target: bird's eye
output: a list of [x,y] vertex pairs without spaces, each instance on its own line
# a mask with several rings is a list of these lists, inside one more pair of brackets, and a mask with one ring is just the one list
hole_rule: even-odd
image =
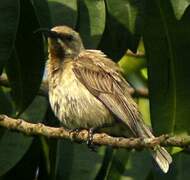
[[73,41],[74,37],[72,35],[68,35],[64,37],[66,38],[65,39],[68,41]]

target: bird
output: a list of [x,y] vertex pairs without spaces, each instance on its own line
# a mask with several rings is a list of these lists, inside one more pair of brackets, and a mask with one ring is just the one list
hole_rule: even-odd
[[[49,87],[49,99],[52,110],[63,126],[70,130],[81,129],[88,129],[90,133],[96,128],[108,126],[113,126],[118,121],[124,124],[135,137],[146,138],[155,138],[149,127],[144,122],[136,103],[131,96],[129,92],[130,85],[125,79],[122,74],[122,70],[119,66],[100,50],[86,49],[78,32],[68,26],[60,25],[61,26],[56,26],[50,29],[42,30],[48,41],[48,47],[49,59],[47,63],[47,67]],[[158,146],[153,149],[150,149],[151,154],[164,174],[168,172],[172,159],[171,155],[162,146]]]

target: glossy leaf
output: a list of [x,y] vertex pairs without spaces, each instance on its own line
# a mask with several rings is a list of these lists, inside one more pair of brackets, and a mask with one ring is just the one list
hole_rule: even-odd
[[[59,140],[57,139],[48,139],[44,137],[42,137],[40,138],[41,142],[43,157],[40,162],[39,169],[39,179],[55,179],[56,175],[56,167],[57,159],[60,158],[59,155],[58,151],[57,153],[58,146],[58,144],[57,146]],[[59,121],[57,119],[53,113],[49,104],[48,106],[45,117],[44,118],[43,123],[48,126],[59,127],[60,125]]]
[[11,98],[8,92],[10,91],[6,88],[4,88],[0,87],[0,103],[1,101],[0,106],[0,114],[12,115],[13,111],[13,103],[11,102]]
[[169,1],[155,1],[147,0],[145,8],[145,23],[143,35],[148,62],[150,97],[151,115],[151,119],[154,131],[158,134],[165,133],[185,133],[190,132],[189,118],[190,100],[190,73],[189,69],[190,65],[190,56],[189,52],[190,42],[190,36],[187,35],[190,33],[190,26],[189,22],[190,14],[190,9],[186,12],[180,21],[177,21],[172,11],[171,5]]
[[129,156],[128,159],[127,163],[125,167],[125,171],[122,176],[121,179],[130,179],[137,180],[142,179],[140,180],[145,180],[149,173],[151,168],[151,157],[149,153],[150,152],[144,151],[132,151]]
[[170,0],[174,11],[175,15],[178,20],[181,19],[181,18],[183,15],[186,9],[190,4],[190,0]]
[[145,98],[138,98],[137,102],[138,104],[139,111],[141,112],[143,120],[149,127],[151,127],[150,112],[150,110],[149,99]]
[[96,180],[103,179],[101,180],[106,179],[107,175],[109,172],[111,166],[114,152],[112,148],[108,147],[107,146],[104,154],[104,156],[103,161],[100,169],[98,173],[97,174],[97,175],[95,179]]
[[145,151],[140,152],[134,151],[129,151],[122,149],[116,149],[112,151],[111,149],[107,149],[101,169],[96,178],[96,180],[100,180],[99,179],[103,180],[112,179],[110,180],[127,179],[132,179],[136,180],[141,179],[146,179],[147,176],[150,171],[151,167],[151,162],[150,164],[151,159],[149,154]]
[[50,28],[51,26],[51,20],[50,13],[48,5],[48,2],[45,0],[31,0],[32,4],[33,4],[36,15],[37,18],[40,25],[40,27],[45,28]]
[[37,170],[38,172],[38,167],[41,153],[40,153],[41,151],[38,139],[36,137],[35,139],[30,146],[29,150],[25,153],[21,160],[7,173],[3,176],[3,179],[9,180],[16,179],[21,179],[34,180],[38,175]]
[[84,44],[86,48],[94,49],[97,48],[98,45],[101,39],[102,35],[104,31],[106,18],[105,5],[104,0],[80,0],[78,1],[79,7],[79,12],[78,19],[77,30],[80,34],[82,38]]
[[121,150],[114,150],[114,151],[111,163],[105,179],[110,179],[115,180],[120,179],[125,171],[125,166],[127,163],[130,152],[129,152],[124,149],[119,149]]
[[56,173],[56,178],[54,178],[58,180],[63,179],[70,179],[70,177],[72,173],[71,169],[72,167],[74,156],[74,152],[73,144],[69,142],[64,140],[65,141],[60,141],[58,142],[56,162],[56,170],[55,175]]
[[[54,165],[55,158],[54,157],[56,157],[57,141],[56,139],[48,139],[44,137],[40,137],[40,146],[38,147],[39,149],[40,158],[38,166],[37,165],[38,171],[38,179],[55,179],[55,173],[54,175],[55,170],[54,166],[51,165]],[[54,158],[52,163],[52,155],[53,157]],[[53,148],[53,152],[52,150]],[[52,143],[49,143],[50,142]]]
[[[14,113],[13,110],[13,103],[11,102],[11,98],[9,92],[8,94],[9,90],[6,88],[4,88],[0,87],[0,103],[1,101],[0,106],[0,114],[12,115]],[[0,140],[2,135],[3,137],[3,135],[6,130],[7,129],[1,128],[0,129]]]
[[140,56],[133,54],[134,55],[127,53],[118,63],[121,68],[123,69],[123,73],[126,79],[134,88],[139,89],[143,89],[147,88],[147,81],[144,77],[141,72],[142,69],[146,67],[146,61],[145,56]]
[[[0,176],[6,173],[7,172],[14,166],[18,163],[27,151],[32,143],[33,137],[26,136],[20,133],[15,132],[11,132],[7,129],[0,138]],[[20,118],[27,119],[31,122],[36,123],[41,122],[46,111],[47,106],[46,101],[43,97],[39,97],[34,100],[34,101],[26,110],[24,114]]]
[[19,28],[17,34],[14,51],[12,53],[11,57],[7,66],[7,73],[11,86],[13,93],[13,97],[16,105],[19,112],[21,112],[29,105],[36,95],[38,91],[40,86],[44,68],[45,60],[44,61],[43,42],[42,35],[38,34],[34,34],[34,31],[40,27],[37,19],[32,5],[30,1],[26,1],[22,0],[21,3],[21,11]]
[[105,151],[101,147],[98,152],[99,153],[93,152],[88,148],[86,144],[75,144],[69,141],[60,141],[59,148],[57,154],[57,173],[56,179],[58,180],[65,179],[69,180],[78,179],[80,176],[80,179],[93,179],[97,176],[96,175],[99,170],[103,159],[101,151]]
[[0,11],[0,23],[1,21],[0,28],[0,40],[1,38],[0,45],[0,72],[1,72],[3,67],[8,60],[10,56],[13,46],[15,39],[18,26],[19,22],[19,16],[20,4],[19,0],[1,0]]
[[141,3],[137,1],[123,0],[106,0],[107,13],[106,18],[106,26],[105,30],[100,46],[101,49],[112,58],[115,60],[117,60],[122,57],[128,48],[134,51],[136,50],[138,43],[140,35],[140,29],[142,21],[140,16],[139,13],[139,7],[140,9],[139,3]]
[[74,28],[76,24],[77,18],[77,0],[48,0],[50,11],[51,15],[52,23],[53,26],[60,25],[67,25]]

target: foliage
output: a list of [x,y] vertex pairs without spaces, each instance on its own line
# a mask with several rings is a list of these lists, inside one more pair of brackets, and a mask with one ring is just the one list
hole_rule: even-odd
[[[190,15],[189,0],[116,0],[34,0],[2,0],[0,8],[0,71],[2,75],[8,77],[11,88],[0,87],[0,113],[14,116],[19,116],[31,122],[42,122],[56,127],[58,124],[51,112],[46,98],[37,95],[43,75],[47,54],[43,45],[44,41],[42,35],[33,33],[39,28],[49,28],[53,26],[62,24],[71,26],[79,32],[87,48],[97,48],[103,51],[124,69],[124,75],[135,88],[142,89],[149,87],[149,99],[141,98],[136,99],[145,121],[151,124],[156,135],[166,133],[183,135],[190,132],[189,118],[190,100],[190,70],[190,55],[189,51],[190,45],[190,25],[189,21]],[[152,162],[147,152],[143,151],[138,152],[114,149],[103,147],[99,148],[97,153],[89,151],[85,145],[77,144],[71,142],[50,140],[38,137],[29,137],[0,128],[0,180],[19,179],[77,179],[124,179],[188,179],[190,158],[189,152],[180,150],[172,149],[174,161],[168,174],[163,174]],[[144,55],[143,41],[145,47],[146,59]],[[149,111],[149,100],[150,102],[150,114]],[[148,81],[147,76],[146,71],[148,72]]]

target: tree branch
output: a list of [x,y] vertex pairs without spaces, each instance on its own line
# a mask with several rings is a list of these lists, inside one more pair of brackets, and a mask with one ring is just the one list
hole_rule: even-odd
[[[164,135],[154,138],[148,138],[144,139],[140,138],[128,138],[116,137],[112,137],[104,133],[98,134],[97,132],[93,137],[93,143],[97,145],[108,145],[113,147],[122,148],[126,148],[130,149],[135,148],[135,149],[144,148],[152,148],[156,146],[156,145],[169,146],[175,146],[185,148],[189,146],[190,144],[190,136],[182,137],[175,136],[171,137],[168,136],[170,135]],[[21,119],[15,119],[4,115],[0,115],[0,126],[4,127],[11,130],[15,130],[24,134],[32,136],[33,135],[39,135],[44,136],[49,138],[68,139],[82,142],[86,142],[88,138],[88,132],[87,130],[83,130],[79,132],[71,132],[61,127],[60,128],[50,127],[44,125],[40,123],[36,124],[30,123],[25,121]]]
[[[148,97],[148,90],[147,88],[135,89],[131,87],[129,90],[130,94],[135,97]],[[42,83],[38,93],[38,95],[47,97],[48,95],[48,82],[49,81],[45,80],[43,81],[42,82]],[[9,87],[10,87],[9,81],[8,81],[7,77],[3,75],[4,76],[0,76],[0,86]]]

